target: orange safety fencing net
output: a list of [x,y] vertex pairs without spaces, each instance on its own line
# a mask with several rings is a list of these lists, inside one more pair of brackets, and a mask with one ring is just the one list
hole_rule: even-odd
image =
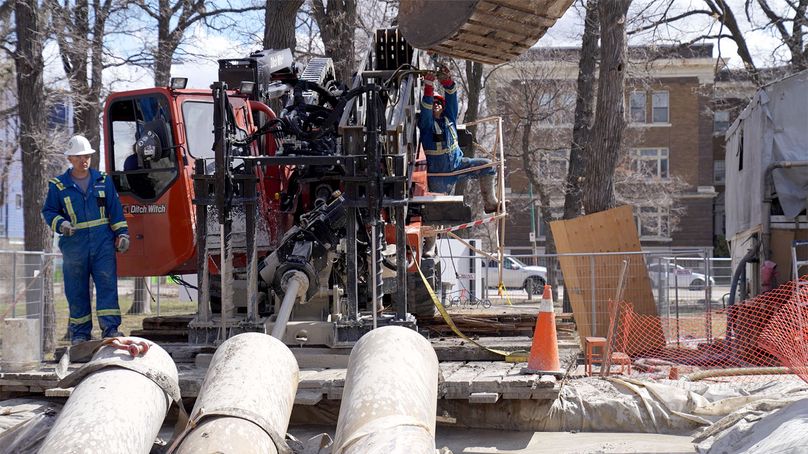
[[[632,359],[632,373],[649,374],[658,378],[677,378],[697,373],[703,376],[730,376],[732,381],[755,375],[795,374],[808,383],[808,281],[799,286],[792,282],[787,282],[779,287],[756,297],[725,308],[709,308],[703,301],[691,306],[683,305],[663,316],[638,315],[630,302],[611,303],[609,344],[611,353],[623,352]],[[661,337],[646,335],[650,332],[662,333]]]

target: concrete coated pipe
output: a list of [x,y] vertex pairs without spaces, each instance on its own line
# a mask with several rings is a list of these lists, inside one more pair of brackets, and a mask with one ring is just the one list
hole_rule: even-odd
[[244,454],[281,454],[289,452],[284,441],[290,418],[299,380],[299,369],[296,360],[290,350],[279,340],[265,334],[255,333],[243,333],[229,339],[219,346],[212,359],[198,396],[187,428],[172,444],[170,452],[181,454],[201,453]]
[[[108,345],[100,348],[89,363],[60,382],[61,387],[75,386],[40,450],[39,454],[110,454],[117,453],[126,454],[149,453],[172,402],[179,399],[178,372],[173,360],[165,350],[149,341],[150,347],[142,356],[132,357],[128,351]],[[146,341],[139,338],[132,337],[127,339]]]
[[438,379],[439,374],[438,359],[430,343],[415,331],[404,327],[388,326],[371,331],[358,340],[350,355],[332,454],[434,454]]
[[40,325],[38,319],[18,318],[8,318],[3,321],[2,338],[2,349],[0,353],[0,372],[21,372],[38,368],[41,357],[41,346]]

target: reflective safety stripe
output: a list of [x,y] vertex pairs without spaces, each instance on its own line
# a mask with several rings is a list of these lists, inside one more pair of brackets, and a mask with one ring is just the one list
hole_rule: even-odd
[[97,314],[99,317],[102,316],[120,316],[121,314],[120,309],[104,309],[100,310],[97,310]]
[[128,228],[127,222],[126,221],[122,221],[112,225],[111,227],[113,231],[116,231],[122,228]]
[[421,106],[427,109],[431,109],[433,108],[433,104],[432,103],[428,103],[424,101],[421,101]]
[[96,197],[103,198],[105,197],[105,192],[103,190],[99,190],[98,192],[98,196]]
[[69,318],[69,323],[72,324],[81,324],[86,323],[91,321],[91,314],[78,318]]
[[450,88],[445,88],[444,86],[444,91],[447,95],[456,93],[457,91],[457,86],[456,84]]
[[433,155],[431,156],[447,154],[452,150],[449,148],[444,148],[442,147],[435,150],[424,149],[426,155]]
[[60,189],[60,191],[65,189],[65,187],[58,178],[54,178],[50,180],[48,180],[56,186],[59,191]]
[[75,226],[77,225],[77,217],[73,208],[71,199],[69,197],[65,197],[64,200],[66,208],[72,224]]
[[99,207],[100,214],[101,218],[107,219],[105,212],[105,207],[101,206],[103,207]]
[[104,218],[100,219],[75,224],[76,229],[82,229],[89,228],[97,226],[104,225],[109,223],[108,219]]
[[55,232],[59,221],[65,219],[60,215],[56,215],[53,219],[51,225],[52,230]]

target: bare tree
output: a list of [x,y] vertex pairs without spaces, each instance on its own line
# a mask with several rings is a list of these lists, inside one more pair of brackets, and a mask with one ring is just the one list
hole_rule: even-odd
[[598,12],[598,0],[587,0],[581,49],[578,67],[577,90],[569,164],[564,191],[565,195],[563,219],[572,219],[578,217],[582,211],[582,190],[581,186],[588,158],[586,146],[589,142],[594,113],[596,69],[599,50],[598,45],[600,34],[600,24]]
[[296,50],[296,20],[298,12],[304,1],[305,0],[266,0],[265,23],[265,28],[263,42],[264,49],[283,49],[288,48],[295,52]]
[[[23,173],[23,204],[25,232],[24,246],[27,251],[51,252],[53,233],[44,222],[40,212],[47,191],[48,167],[48,149],[43,140],[47,135],[46,115],[41,114],[47,111],[46,95],[43,81],[44,63],[42,52],[45,40],[43,31],[45,14],[39,0],[19,0],[14,4],[16,35],[16,48],[11,52],[14,57],[17,89],[17,99],[26,101],[18,104],[18,111],[20,130],[19,143],[22,155]],[[55,316],[53,305],[52,282],[53,266],[42,266],[41,279],[43,286],[43,324],[44,328],[43,349],[47,352],[52,351],[55,345],[53,325]]]
[[591,157],[597,155],[598,159],[587,159],[583,199],[584,210],[588,214],[599,212],[613,207],[615,203],[614,188],[614,174],[618,161],[625,122],[624,107],[625,83],[627,64],[626,19],[631,0],[613,0],[600,2],[598,6],[601,26],[601,56],[595,117],[590,141],[587,146],[587,155]]
[[228,4],[223,7],[214,6],[215,3],[209,0],[175,0],[174,4],[167,0],[137,0],[137,5],[149,16],[157,21],[157,29],[158,33],[156,45],[150,50],[153,60],[155,86],[167,86],[170,80],[170,72],[175,53],[182,43],[188,29],[201,21],[208,23],[222,15],[261,10],[266,5],[239,7],[233,7]]
[[334,62],[336,75],[338,80],[348,83],[356,65],[355,52],[355,34],[357,19],[357,0],[327,0],[324,4],[322,0],[311,0],[312,12],[320,31],[320,35],[324,45],[326,56],[332,58]]
[[769,0],[745,0],[745,10],[747,19],[752,22],[751,16],[756,5],[766,18],[764,29],[774,29],[782,42],[789,51],[790,57],[789,63],[794,73],[808,68],[808,52],[805,35],[808,30],[808,17],[805,13],[808,9],[808,0],[792,0],[774,3]]
[[91,6],[87,0],[66,1],[62,4],[59,0],[47,0],[46,4],[52,12],[52,26],[59,48],[62,65],[71,90],[74,110],[73,120],[74,132],[84,135],[97,151],[93,155],[91,165],[95,168],[99,168],[100,158],[100,129],[101,97],[103,87],[104,53],[105,35],[107,21],[116,6],[112,0],[94,1]]

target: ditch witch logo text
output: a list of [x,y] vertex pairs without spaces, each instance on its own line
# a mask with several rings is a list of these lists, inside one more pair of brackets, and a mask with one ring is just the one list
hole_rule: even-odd
[[165,204],[151,204],[147,205],[124,205],[123,208],[124,214],[161,214],[166,213],[166,208]]

